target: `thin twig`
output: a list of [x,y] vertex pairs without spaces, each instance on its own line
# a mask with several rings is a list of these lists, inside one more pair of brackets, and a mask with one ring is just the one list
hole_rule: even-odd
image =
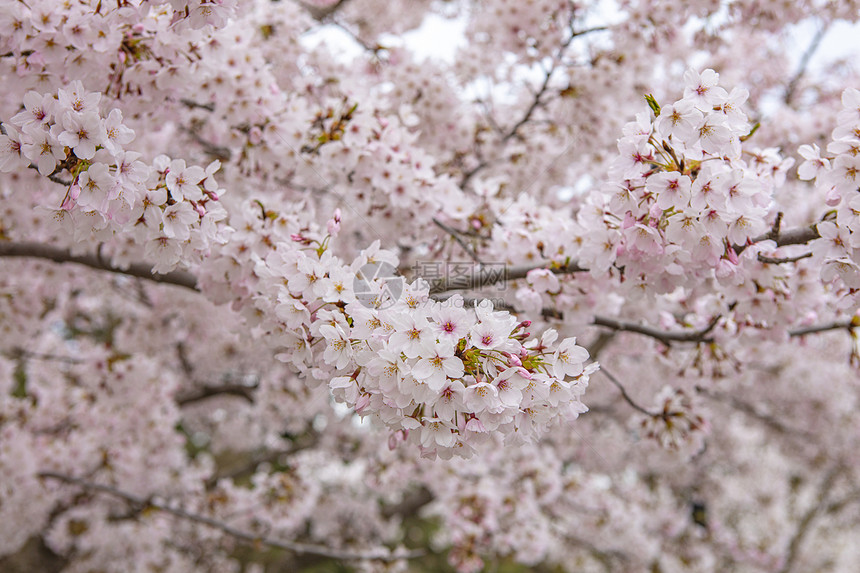
[[60,248],[37,243],[0,242],[0,257],[38,258],[50,260],[59,263],[76,263],[96,269],[143,278],[154,282],[179,286],[193,290],[197,290],[197,278],[190,273],[183,271],[175,271],[165,274],[154,274],[151,266],[145,263],[132,263],[128,268],[124,269],[112,265],[94,254],[80,255],[73,255],[70,251]]
[[232,151],[229,147],[218,145],[208,141],[201,137],[197,130],[188,128],[182,127],[182,131],[189,135],[194,141],[202,147],[205,153],[214,158],[225,162],[230,160],[232,156]]
[[770,257],[763,255],[760,252],[757,256],[758,260],[763,263],[768,264],[780,264],[796,262],[803,259],[812,257],[814,255],[810,252],[808,252],[803,254],[791,257],[779,258]]
[[711,390],[701,386],[695,386],[697,393],[715,401],[721,402],[745,414],[750,417],[760,421],[778,433],[808,440],[812,437],[811,434],[805,431],[787,426],[776,418],[768,414],[761,413],[756,406],[732,396],[719,392]]
[[111,486],[96,483],[55,472],[48,471],[38,473],[38,477],[56,480],[81,487],[91,491],[107,494],[124,500],[137,507],[157,509],[177,517],[216,529],[239,540],[256,545],[260,544],[300,554],[310,554],[345,561],[365,560],[392,561],[420,556],[422,552],[399,550],[392,552],[387,550],[358,552],[339,550],[323,546],[274,539],[249,533],[212,518],[168,505],[153,498],[144,498]]
[[828,29],[829,23],[825,23],[816,33],[811,42],[802,56],[797,70],[787,86],[784,98],[785,104],[790,106],[800,81],[806,72],[811,59],[820,46],[823,39]]
[[450,235],[460,246],[474,262],[480,266],[484,266],[482,262],[472,248],[464,241],[459,232],[445,224],[436,218],[431,219],[436,225]]
[[661,415],[649,411],[634,401],[632,398],[627,392],[624,386],[619,382],[617,378],[613,375],[602,365],[598,371],[599,371],[619,389],[625,401],[636,410],[650,417],[658,417]]
[[797,528],[789,543],[785,559],[779,573],[789,573],[793,567],[799,553],[800,545],[811,530],[813,521],[824,508],[827,503],[828,496],[833,486],[836,479],[841,472],[841,466],[836,466],[828,471],[818,489],[818,493],[816,502],[802,517],[798,523]]
[[336,3],[327,7],[321,7],[308,4],[300,0],[294,0],[301,6],[315,19],[321,22],[328,19],[341,9],[350,0],[340,0]]

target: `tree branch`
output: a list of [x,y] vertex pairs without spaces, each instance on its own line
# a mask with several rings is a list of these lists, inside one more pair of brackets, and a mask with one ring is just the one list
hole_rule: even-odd
[[602,365],[599,371],[619,389],[625,401],[636,410],[650,417],[658,417],[661,415],[649,411],[634,401],[627,392],[624,386]]
[[778,573],[789,573],[793,567],[799,553],[800,546],[804,539],[810,532],[813,521],[824,508],[827,502],[828,495],[836,479],[841,472],[841,468],[837,466],[829,470],[818,489],[818,494],[816,503],[802,517],[798,523],[797,528],[789,543],[784,563]]
[[733,245],[733,248],[737,254],[742,253],[749,245],[769,240],[773,240],[778,247],[800,244],[805,244],[821,236],[814,225],[793,229],[783,232],[780,231],[778,225],[775,225],[773,229],[764,234],[750,240],[748,244],[742,245]]
[[811,433],[784,425],[781,421],[768,414],[761,413],[754,405],[723,393],[713,391],[701,386],[695,386],[697,393],[715,401],[723,403],[745,414],[750,417],[760,421],[772,429],[782,434],[808,440],[812,437]]
[[314,19],[321,22],[331,17],[345,5],[350,0],[340,0],[331,6],[325,7],[319,7],[308,4],[300,0],[296,0],[296,3],[303,7]]
[[797,256],[781,258],[768,257],[760,253],[756,256],[760,262],[767,264],[781,264],[795,262],[803,259],[812,257],[813,256],[811,252],[808,252]]
[[835,322],[821,325],[816,325],[788,331],[791,337],[802,336],[835,330],[845,329],[850,332],[852,328],[860,326],[860,323],[856,323],[854,319],[851,320]]
[[212,518],[168,505],[153,498],[144,498],[113,487],[54,472],[47,471],[37,474],[39,478],[56,480],[81,487],[91,491],[102,493],[124,500],[134,506],[157,509],[183,519],[216,529],[241,541],[255,545],[259,544],[300,554],[310,554],[343,561],[374,560],[387,562],[420,556],[422,552],[399,550],[392,552],[386,550],[359,552],[340,550],[318,545],[278,540],[249,533]]
[[462,238],[459,232],[445,224],[436,218],[434,217],[431,221],[436,225],[450,235],[475,263],[482,267],[483,264],[474,251]]
[[278,450],[265,452],[251,456],[250,460],[240,466],[230,470],[220,472],[207,481],[207,488],[213,487],[221,479],[235,479],[252,474],[262,464],[275,462],[284,457],[286,457],[316,446],[319,442],[319,436],[316,434],[312,434],[305,438],[300,438],[293,442],[289,448]]
[[452,284],[449,284],[447,277],[432,281],[427,281],[430,285],[430,295],[438,295],[457,290],[473,290],[501,282],[505,282],[525,278],[530,271],[540,269],[546,269],[555,274],[569,274],[586,270],[573,261],[565,265],[559,265],[548,261],[533,265],[524,265],[511,267],[485,263],[482,267],[472,268],[470,273],[463,277],[463,281]]
[[112,265],[96,254],[78,255],[73,255],[70,251],[53,246],[36,243],[28,243],[0,242],[0,257],[37,258],[50,260],[57,263],[75,263],[97,269],[137,277],[164,284],[171,284],[193,290],[198,290],[196,276],[184,271],[175,271],[165,274],[153,274],[151,266],[144,263],[132,263],[126,270]]
[[250,403],[254,403],[254,393],[255,387],[248,386],[240,384],[227,384],[218,386],[208,386],[181,394],[176,397],[176,401],[179,406],[184,406],[204,400],[214,396],[229,395],[240,397],[244,399]]
[[704,328],[694,331],[680,331],[676,332],[664,331],[655,328],[619,320],[607,317],[595,316],[592,324],[618,331],[627,331],[649,336],[658,340],[667,346],[671,346],[671,342],[684,342],[707,343],[712,342],[713,338],[708,336],[718,323],[722,315],[716,315]]
[[820,46],[823,39],[828,29],[828,24],[824,24],[816,33],[806,50],[803,54],[799,63],[797,70],[787,85],[785,94],[783,99],[786,105],[790,106],[800,81],[805,74],[811,59]]

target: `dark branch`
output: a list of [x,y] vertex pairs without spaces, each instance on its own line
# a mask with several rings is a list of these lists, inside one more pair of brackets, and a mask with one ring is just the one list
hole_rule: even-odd
[[758,260],[763,263],[768,264],[779,264],[790,263],[798,261],[803,259],[813,257],[811,252],[806,253],[792,257],[778,258],[770,257],[763,255],[760,252],[758,255]]
[[193,100],[183,98],[179,101],[187,107],[193,109],[204,109],[211,112],[215,110],[215,104],[210,102],[205,104],[193,101]]
[[800,328],[789,331],[789,335],[793,337],[798,336],[802,336],[835,330],[839,330],[843,329],[849,331],[853,328],[860,326],[860,324],[856,323],[852,320],[840,321],[822,325],[818,325]]
[[718,323],[722,316],[716,315],[703,329],[692,331],[681,331],[673,332],[660,330],[652,327],[626,322],[612,318],[607,317],[595,316],[593,323],[594,325],[612,329],[618,331],[627,331],[645,335],[657,339],[667,346],[670,346],[672,342],[684,342],[707,343],[712,342],[714,339],[708,336]]
[[41,472],[37,476],[44,479],[52,479],[81,487],[87,490],[106,494],[126,501],[136,507],[156,509],[180,518],[216,529],[241,541],[255,545],[263,545],[300,554],[310,554],[345,561],[365,560],[390,561],[419,556],[420,552],[395,551],[391,552],[386,550],[359,552],[339,550],[323,546],[279,540],[250,533],[236,528],[215,519],[174,507],[151,498],[144,498],[110,486],[91,482],[78,478],[54,472]]
[[617,379],[617,378],[608,371],[607,371],[602,364],[599,371],[619,389],[625,401],[636,410],[650,417],[659,417],[660,415],[649,411],[634,401],[627,392],[625,388]]
[[465,280],[449,283],[447,278],[427,282],[431,285],[430,290],[430,295],[438,295],[452,291],[477,289],[501,282],[511,281],[525,278],[530,271],[541,269],[546,269],[556,274],[568,274],[587,271],[574,261],[564,265],[558,265],[551,262],[545,262],[533,265],[525,265],[501,268],[497,265],[492,265],[474,268],[472,273],[462,279]]
[[35,360],[59,362],[69,364],[80,364],[85,362],[81,359],[69,356],[48,354],[28,351],[19,347],[13,347],[10,351],[0,353],[10,359],[15,360],[28,359]]
[[50,260],[59,263],[75,263],[95,269],[133,276],[159,283],[176,285],[193,290],[198,290],[196,276],[184,271],[175,271],[165,274],[154,274],[150,265],[143,263],[132,263],[126,270],[112,265],[97,255],[92,254],[82,255],[74,255],[65,249],[37,243],[22,243],[0,242],[0,257],[40,258]]
[[243,462],[239,467],[235,467],[228,471],[222,470],[206,482],[209,489],[214,486],[222,479],[237,479],[254,473],[261,464],[272,463],[302,451],[316,446],[319,442],[320,437],[316,434],[312,434],[308,436],[300,438],[291,444],[289,448],[279,450],[262,452],[251,456],[249,460]]
[[815,226],[804,227],[781,232],[777,225],[772,229],[764,234],[754,238],[746,245],[733,245],[733,248],[737,254],[742,253],[749,244],[753,244],[769,240],[773,240],[778,247],[801,244],[805,244],[820,237],[820,235]]
[[214,158],[225,162],[230,160],[232,156],[232,151],[229,147],[217,145],[202,138],[196,129],[182,128],[182,130],[192,138],[197,144],[201,146],[206,154]]
[[298,4],[302,6],[314,19],[321,22],[330,18],[346,4],[350,0],[340,0],[331,6],[323,7],[314,6],[301,1],[302,0],[296,0]]
[[250,403],[254,403],[254,387],[238,384],[227,384],[218,386],[205,386],[202,388],[178,395],[176,401],[178,405],[184,406],[205,400],[211,397],[226,395],[235,396],[242,398]]

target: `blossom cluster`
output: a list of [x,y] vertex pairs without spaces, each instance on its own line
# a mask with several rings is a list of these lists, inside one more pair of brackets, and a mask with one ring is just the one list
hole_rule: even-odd
[[837,116],[837,126],[832,133],[832,140],[826,147],[831,156],[823,156],[817,145],[802,145],[798,151],[805,160],[798,169],[798,176],[805,180],[814,180],[816,187],[824,191],[827,204],[835,211],[835,216],[816,224],[820,238],[812,242],[812,251],[814,258],[822,263],[821,279],[829,283],[838,277],[852,292],[860,288],[860,90],[851,87],[842,93],[843,108]]
[[[444,301],[430,300],[426,282],[407,283],[394,273],[398,262],[394,253],[379,248],[377,241],[347,266],[329,251],[330,234],[319,240],[296,234],[292,245],[281,243],[264,259],[258,258],[256,274],[261,277],[253,313],[247,313],[266,327],[269,342],[284,349],[279,357],[301,370],[311,370],[315,378],[328,381],[334,397],[363,416],[376,415],[391,431],[391,447],[405,441],[419,446],[426,456],[472,456],[475,446],[484,441],[490,432],[499,432],[514,441],[532,441],[555,420],[587,411],[580,399],[597,364],[586,365],[589,353],[569,337],[557,343],[558,333],[550,328],[538,339],[530,337],[528,321],[519,321],[507,311],[495,311],[489,300],[470,308],[458,294]],[[328,228],[335,229],[340,225],[337,215]],[[295,249],[295,243],[309,245],[304,249]]]
[[[54,211],[54,219],[78,241],[89,240],[91,233],[99,237],[122,234],[145,247],[146,256],[152,260],[155,272],[167,272],[209,250],[212,242],[226,242],[226,232],[222,222],[227,215],[218,198],[225,192],[219,188],[213,174],[221,167],[217,160],[204,168],[159,154],[148,165],[139,153],[125,148],[134,138],[134,131],[124,125],[122,112],[115,108],[103,115],[99,107],[101,93],[86,91],[79,80],[54,94],[41,94],[32,90],[24,96],[23,110],[1,125],[5,133],[0,136],[0,170],[7,172],[29,165],[34,167],[44,176],[67,185],[65,196]],[[63,181],[67,173],[71,181]]]
[[767,230],[773,189],[783,181],[794,160],[781,158],[776,149],[744,151],[741,144],[753,130],[741,107],[748,96],[747,90],[735,87],[730,93],[718,85],[719,75],[711,69],[700,73],[689,69],[685,75],[684,98],[662,108],[652,97],[649,102],[656,117],[640,114],[636,122],[628,124],[618,144],[619,156],[612,165],[602,193],[590,195],[588,204],[579,213],[578,222],[586,231],[578,259],[594,273],[604,273],[612,267],[621,268],[632,285],[654,286],[659,292],[669,292],[679,285],[689,284],[716,271],[718,277],[728,277],[737,273],[739,260],[736,247],[745,245]]

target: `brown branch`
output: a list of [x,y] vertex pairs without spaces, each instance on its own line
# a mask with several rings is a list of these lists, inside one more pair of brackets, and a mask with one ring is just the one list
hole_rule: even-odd
[[254,403],[254,393],[255,387],[238,384],[226,384],[218,386],[208,386],[181,394],[176,397],[176,401],[179,406],[184,406],[205,400],[211,397],[226,395],[236,396],[244,399],[250,403]]
[[[71,187],[72,182],[63,179],[56,174],[62,169],[57,168],[54,172],[44,176],[51,181],[61,185],[65,187]],[[39,169],[37,165],[31,163],[28,167],[37,171]]]
[[164,284],[171,284],[193,290],[198,290],[196,277],[190,273],[183,271],[175,271],[165,274],[156,274],[152,272],[152,267],[145,263],[132,263],[126,270],[112,265],[96,254],[78,255],[73,255],[70,251],[60,248],[38,243],[30,243],[0,242],[0,257],[35,258],[50,260],[57,263],[74,263],[105,271],[137,277]]
[[718,323],[722,316],[716,315],[703,329],[692,331],[664,331],[651,327],[623,321],[612,318],[599,316],[595,316],[592,324],[618,331],[623,331],[632,332],[652,337],[658,340],[667,346],[670,346],[672,342],[684,342],[707,343],[713,342],[713,338],[708,336]]
[[836,322],[820,325],[805,327],[789,331],[789,335],[793,337],[798,336],[802,336],[835,330],[839,330],[844,329],[850,332],[852,328],[860,326],[854,319],[846,321]]
[[546,269],[558,275],[587,271],[573,261],[565,265],[560,265],[550,262],[544,262],[533,265],[525,265],[509,267],[484,263],[483,267],[473,268],[471,274],[465,277],[462,283],[449,284],[447,278],[427,282],[431,285],[430,290],[430,295],[440,295],[451,291],[479,289],[493,284],[525,278],[530,271],[540,269]]
[[790,263],[798,261],[803,259],[812,257],[813,256],[811,252],[808,252],[797,256],[781,258],[768,257],[760,253],[756,256],[760,262],[767,264],[779,264]]
[[812,226],[797,228],[781,232],[777,226],[766,233],[752,239],[746,245],[733,245],[733,248],[737,254],[742,253],[749,245],[769,240],[773,240],[778,247],[801,244],[805,244],[821,236],[813,224]]
[[203,104],[189,99],[184,98],[179,100],[182,104],[191,109],[203,109],[211,112],[215,110],[215,104],[211,102]]
[[323,546],[281,540],[257,535],[244,531],[212,518],[171,506],[167,503],[158,501],[152,497],[144,498],[113,487],[50,471],[37,473],[39,478],[56,480],[81,487],[87,490],[106,494],[121,499],[137,507],[160,510],[173,516],[213,528],[239,540],[254,545],[263,545],[300,554],[310,554],[343,561],[374,560],[387,562],[419,556],[422,552],[399,550],[392,552],[385,550],[358,552],[339,550]]

